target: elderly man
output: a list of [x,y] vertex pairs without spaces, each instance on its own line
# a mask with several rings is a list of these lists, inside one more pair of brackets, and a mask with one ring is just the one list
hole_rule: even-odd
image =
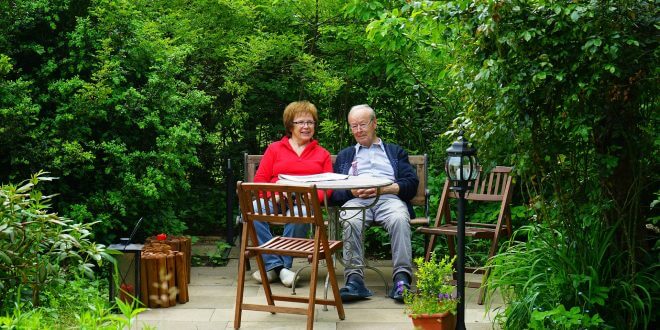
[[[368,175],[387,178],[394,183],[381,189],[381,195],[377,203],[365,212],[365,228],[374,224],[380,225],[388,231],[391,241],[391,251],[393,262],[393,288],[388,296],[402,303],[404,289],[409,289],[412,277],[412,256],[410,220],[414,214],[410,200],[415,196],[419,181],[415,171],[409,161],[407,152],[397,145],[383,142],[377,135],[377,120],[374,110],[366,104],[352,107],[348,115],[348,124],[357,143],[343,150],[338,154],[334,167],[336,173],[352,175]],[[344,259],[348,266],[345,270],[346,285],[340,291],[342,301],[352,301],[369,297],[373,293],[365,286],[363,270],[349,265],[364,265],[363,248],[361,244],[361,216],[353,216],[355,211],[350,211],[343,216],[348,221],[344,225],[344,243],[352,248],[350,254],[344,249]],[[332,200],[335,204],[350,207],[371,205],[376,195],[376,188],[333,191]]]

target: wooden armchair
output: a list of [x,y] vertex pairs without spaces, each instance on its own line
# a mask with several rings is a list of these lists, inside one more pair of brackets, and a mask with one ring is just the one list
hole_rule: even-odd
[[[512,184],[512,167],[498,166],[489,173],[481,173],[475,182],[473,188],[466,193],[466,200],[477,202],[496,203],[500,205],[498,216],[492,223],[481,223],[465,222],[465,236],[477,239],[487,239],[492,241],[488,256],[488,258],[492,258],[496,252],[500,235],[511,236],[511,214],[509,205],[511,196]],[[457,234],[457,221],[451,218],[449,203],[449,198],[458,198],[458,194],[450,190],[450,184],[447,179],[444,186],[438,209],[433,226],[420,228],[416,230],[430,236],[429,243],[426,251],[425,260],[429,260],[431,254],[434,249],[436,235],[447,235],[450,257],[456,255],[454,238]],[[480,288],[478,303],[483,305],[484,289],[482,285],[489,274],[489,269],[466,267],[466,271],[484,274],[481,283],[473,282],[466,282],[467,287]]]
[[[343,320],[345,316],[335,273],[332,254],[343,246],[341,241],[332,241],[328,239],[315,185],[303,186],[290,186],[266,183],[245,183],[238,181],[237,186],[238,196],[243,222],[240,256],[238,270],[238,283],[235,312],[234,328],[240,328],[242,311],[246,310],[307,315],[307,329],[312,329],[316,304],[336,306],[339,318]],[[262,281],[267,304],[245,304],[243,300],[246,270],[245,265],[248,258],[255,258],[262,279],[267,278],[262,254],[273,254],[307,258],[312,263],[309,297],[297,297],[278,295],[272,293],[269,281]],[[264,221],[274,225],[283,225],[289,223],[307,223],[313,226],[313,238],[308,239],[277,236],[264,244],[259,245],[253,221]],[[334,299],[316,299],[316,293],[319,264],[320,259],[325,259],[328,271],[328,279],[332,288]],[[307,303],[307,308],[276,306],[276,301]],[[280,212],[286,209],[293,212]],[[280,199],[279,196],[288,196]]]

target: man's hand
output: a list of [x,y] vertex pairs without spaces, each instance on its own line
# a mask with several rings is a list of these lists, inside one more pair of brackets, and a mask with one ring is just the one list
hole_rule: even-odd
[[376,188],[368,188],[366,189],[351,189],[351,193],[356,197],[361,198],[368,198],[375,197],[376,195]]
[[[376,196],[377,188],[368,188],[366,189],[351,189],[351,193],[358,198],[371,198]],[[380,194],[398,194],[399,190],[399,186],[397,183],[393,183],[385,187],[381,188]]]

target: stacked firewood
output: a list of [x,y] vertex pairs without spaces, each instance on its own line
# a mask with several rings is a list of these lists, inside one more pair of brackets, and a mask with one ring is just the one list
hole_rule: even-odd
[[[184,252],[186,264],[188,275],[191,270],[191,241],[189,237],[182,236],[178,236],[159,234],[159,235],[148,237],[146,241],[147,246],[149,243],[156,242],[163,243],[169,245],[173,251]],[[188,283],[190,283],[190,278],[188,278]]]
[[174,306],[178,303],[185,303],[189,301],[188,291],[189,275],[188,260],[187,262],[186,253],[173,249],[172,246],[161,241],[148,241],[145,245],[142,251],[141,264],[141,293],[140,295],[142,303],[147,307],[153,308]]

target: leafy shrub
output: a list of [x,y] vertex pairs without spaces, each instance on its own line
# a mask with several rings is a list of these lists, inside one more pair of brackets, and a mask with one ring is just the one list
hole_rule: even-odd
[[90,240],[91,228],[94,223],[79,224],[49,211],[49,202],[53,195],[45,196],[37,189],[40,182],[54,180],[43,172],[39,172],[30,179],[15,185],[9,184],[0,186],[0,311],[4,310],[15,295],[21,296],[16,290],[27,289],[34,305],[39,305],[40,291],[52,282],[63,282],[70,274],[79,273],[92,277],[94,263],[101,264],[103,260],[108,258],[103,245],[96,244]]
[[[488,297],[501,293],[506,305],[496,318],[507,329],[522,329],[534,325],[538,329],[547,326],[551,328],[572,329],[578,326],[573,322],[579,322],[580,328],[605,327],[600,321],[601,315],[607,315],[607,324],[616,328],[635,328],[649,323],[653,302],[652,297],[640,283],[646,282],[646,287],[651,288],[658,285],[648,270],[640,269],[635,280],[617,277],[616,267],[623,254],[610,254],[614,229],[596,224],[570,236],[544,225],[534,224],[519,229],[505,247],[505,251],[495,256],[489,263],[492,270],[487,282]],[[634,319],[624,319],[622,315],[639,315]],[[573,306],[567,312],[564,306]],[[553,313],[539,313],[549,311]]]
[[404,290],[404,301],[406,305],[406,313],[411,314],[435,314],[447,312],[456,313],[458,301],[450,295],[455,289],[451,283],[453,275],[453,264],[456,258],[450,259],[446,256],[439,260],[433,252],[429,261],[424,261],[423,257],[416,258],[415,261],[417,268],[415,272],[416,282],[416,292]]
[[[114,306],[109,303],[106,296],[101,292],[107,292],[107,285],[102,281],[89,279],[85,277],[79,277],[62,283],[54,283],[42,291],[44,298],[41,306],[37,307],[30,302],[16,302],[11,310],[7,311],[6,316],[0,316],[0,329],[8,330],[31,329],[94,329],[103,330],[130,329],[136,318],[136,315],[142,312],[145,308],[139,308],[134,304],[127,304],[117,299]],[[122,315],[115,314],[114,309],[115,305]],[[19,295],[17,301],[21,300]]]
[[595,329],[602,325],[604,321],[598,314],[591,316],[586,313],[581,311],[579,307],[572,307],[568,312],[562,304],[549,311],[544,311],[536,310],[532,312],[531,321],[529,325],[529,329],[567,329]]

